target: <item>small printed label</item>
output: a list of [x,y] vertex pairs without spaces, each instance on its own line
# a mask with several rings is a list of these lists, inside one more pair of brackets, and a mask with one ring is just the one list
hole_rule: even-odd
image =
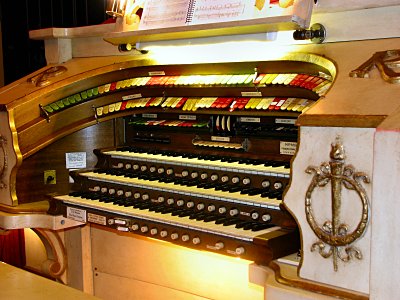
[[127,232],[129,231],[129,228],[121,226],[118,226],[117,229],[118,231]]
[[194,115],[179,115],[179,119],[182,120],[196,120],[196,116]]
[[260,92],[241,92],[242,97],[261,97],[262,95],[262,93]]
[[216,136],[212,136],[211,139],[213,141],[228,142],[230,142],[230,137],[224,137]]
[[165,75],[165,71],[152,71],[148,72],[149,76],[163,76]]
[[219,250],[216,246],[210,245],[207,244],[206,247],[207,249],[214,250]]
[[99,215],[94,214],[92,213],[88,213],[87,216],[88,222],[89,222],[101,225],[106,225],[106,217]]
[[86,168],[86,152],[72,152],[70,153],[66,153],[66,168],[69,169],[73,169]]
[[141,117],[146,118],[157,118],[157,114],[146,113],[141,115],[143,116]]
[[67,218],[73,220],[84,223],[86,223],[86,210],[71,207],[67,207]]
[[280,154],[289,155],[294,155],[296,150],[297,144],[296,142],[291,142],[281,141],[280,144]]
[[142,96],[142,94],[140,93],[136,94],[128,95],[122,97],[123,100],[128,100],[132,99],[141,98]]
[[125,220],[115,219],[115,224],[124,225],[126,225],[126,221]]
[[260,123],[261,121],[261,119],[256,117],[240,117],[240,122],[245,122],[256,123]]
[[293,124],[293,126],[296,122],[296,119],[287,119],[277,118],[276,120],[275,118],[275,123],[278,124]]

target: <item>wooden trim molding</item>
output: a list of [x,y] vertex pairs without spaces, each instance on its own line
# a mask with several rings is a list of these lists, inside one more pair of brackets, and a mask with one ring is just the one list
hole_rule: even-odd
[[275,280],[279,283],[283,285],[305,290],[316,293],[341,299],[364,300],[368,300],[369,298],[368,296],[353,292],[331,287],[314,282],[308,281],[298,278],[289,278],[288,276],[284,275],[279,264],[273,261],[272,260],[268,266],[274,271],[275,275]]

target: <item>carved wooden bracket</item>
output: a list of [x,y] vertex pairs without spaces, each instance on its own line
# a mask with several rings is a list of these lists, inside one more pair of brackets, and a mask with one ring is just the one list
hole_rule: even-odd
[[47,260],[42,264],[42,271],[47,275],[62,282],[61,277],[64,273],[67,267],[67,257],[65,247],[57,231],[52,230],[48,229],[43,229],[33,228],[32,230],[36,233],[41,240],[45,248],[47,256]]

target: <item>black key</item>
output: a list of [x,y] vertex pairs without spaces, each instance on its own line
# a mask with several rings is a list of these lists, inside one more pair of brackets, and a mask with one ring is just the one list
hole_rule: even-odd
[[247,224],[248,226],[248,221],[244,221],[242,220],[238,222],[237,222],[235,226],[235,228],[244,228]]
[[240,194],[248,194],[248,192],[249,192],[253,189],[251,188],[242,188],[240,192]]
[[69,195],[75,197],[81,197],[81,196],[83,193],[79,191],[73,191],[75,192],[70,192]]
[[200,182],[202,183],[198,183],[197,186],[199,188],[203,188],[206,184],[207,186],[207,182]]
[[151,203],[153,204],[148,208],[149,211],[153,211],[154,212],[158,209],[160,205],[155,203]]
[[193,211],[189,209],[185,209],[187,210],[184,210],[177,216],[182,217],[186,217],[191,215],[192,213],[193,215]]
[[248,160],[243,158],[244,159],[241,159],[237,162],[240,164],[248,164]]
[[273,162],[272,163],[272,167],[278,167],[283,166],[283,162],[281,161],[275,161]]
[[229,219],[228,218],[224,216],[220,216],[219,218],[215,220],[215,224],[222,224],[226,222],[228,222]]
[[129,199],[125,200],[124,204],[122,205],[125,207],[133,206],[133,200],[127,200]]
[[259,223],[255,225],[254,225],[251,230],[253,231],[257,231],[262,230],[273,227],[274,225],[275,227],[275,224],[269,223]]
[[215,155],[210,155],[209,158],[210,161],[216,161],[220,160],[220,157]]
[[249,190],[247,194],[251,196],[258,195],[256,194],[260,194],[264,191],[262,190],[264,189],[254,188],[250,190],[250,192]]
[[184,209],[176,209],[170,213],[172,214],[170,215],[174,216],[178,216],[179,214],[184,212]]
[[204,213],[200,212],[202,213],[196,212],[198,213],[194,212],[196,213],[192,213],[189,217],[189,219],[194,219],[199,220],[198,218],[202,219],[200,218],[202,217]]
[[167,209],[166,208],[164,205],[158,205],[154,207],[153,210],[153,211],[157,213],[162,212]]
[[183,181],[184,180],[180,178],[176,178],[174,181],[174,184],[177,185],[181,185]]
[[150,203],[148,202],[138,202],[134,204],[133,207],[134,207],[141,210],[148,209],[150,207]]
[[113,201],[114,205],[123,206],[124,203],[124,199],[115,199],[114,203]]
[[166,208],[160,211],[160,213],[165,214],[171,213],[173,211],[177,209],[174,207],[166,207]]
[[269,167],[271,167],[273,163],[273,161],[265,161],[264,166]]
[[166,178],[165,178],[163,182],[167,183],[171,183],[174,182],[174,178],[170,177]]
[[233,193],[241,191],[243,188],[244,187],[238,186],[235,186],[231,187],[228,191],[230,192],[228,193]]
[[223,184],[215,184],[214,187],[215,190],[222,190],[225,185]]
[[264,164],[264,160],[258,159],[254,159],[252,163],[254,165],[260,165]]
[[222,224],[225,226],[229,226],[234,224],[238,224],[236,223],[243,221],[237,218],[228,218],[227,221],[226,221]]
[[210,222],[215,221],[221,218],[220,216],[216,215],[208,215],[202,220],[205,222]]
[[233,187],[233,186],[228,184],[224,184],[226,185],[221,186],[221,191],[225,191],[223,192],[230,191]]
[[203,212],[201,213],[197,213],[195,219],[199,221],[204,220],[204,218],[208,216],[208,213]]
[[108,196],[105,196],[101,197],[102,202],[109,203],[114,202],[115,199],[112,197]]
[[128,172],[124,174],[124,177],[131,178],[137,178],[139,174],[137,173]]
[[247,223],[243,226],[244,231],[245,230],[252,230],[254,226],[255,226],[259,223],[255,222],[249,222]]
[[168,177],[163,176],[161,177],[159,177],[158,180],[160,182],[166,182],[167,178]]
[[214,188],[215,184],[213,183],[208,183],[206,184],[201,188],[208,189]]

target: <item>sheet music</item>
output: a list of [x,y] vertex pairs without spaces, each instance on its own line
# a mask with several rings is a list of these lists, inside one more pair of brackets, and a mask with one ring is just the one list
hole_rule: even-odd
[[289,4],[282,7],[279,1],[275,0],[181,0],[146,0],[139,27],[139,29],[151,29],[183,26],[187,25],[224,22],[258,18],[288,15],[292,15],[296,11],[301,11],[300,18],[307,14],[310,0],[300,0],[296,1],[290,0],[286,0]]
[[149,29],[171,27],[178,26],[182,26],[186,25],[186,21],[189,7],[192,0],[175,0],[169,1],[151,0],[147,0],[145,4],[140,24],[138,29]]
[[246,19],[252,18],[253,14],[254,6],[254,1],[244,0],[195,0],[195,3],[192,18],[190,24],[216,23],[226,21],[230,21]]

